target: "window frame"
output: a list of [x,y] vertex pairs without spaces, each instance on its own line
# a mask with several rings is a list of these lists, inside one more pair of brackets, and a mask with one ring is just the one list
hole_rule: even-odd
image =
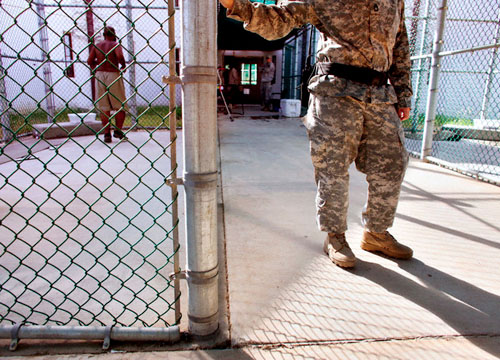
[[64,48],[64,60],[65,68],[63,71],[64,75],[70,78],[75,78],[74,63],[74,53],[72,43],[72,33],[69,31],[64,33],[62,37],[62,41]]
[[[258,64],[256,63],[241,63],[240,73],[241,85],[252,86],[258,85]],[[248,80],[244,80],[244,75],[248,70]],[[244,69],[245,66],[248,66],[248,69]]]

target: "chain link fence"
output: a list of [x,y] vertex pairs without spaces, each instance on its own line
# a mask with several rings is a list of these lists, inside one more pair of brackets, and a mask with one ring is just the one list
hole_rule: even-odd
[[[178,304],[180,295],[178,280],[172,280],[168,274],[178,271],[179,246],[176,186],[167,186],[166,178],[176,178],[176,134],[179,88],[161,83],[162,76],[175,74],[178,51],[175,46],[175,34],[167,26],[175,17],[174,0],[46,0],[30,1],[4,0],[0,3],[0,114],[1,118],[0,145],[0,326],[17,324],[146,327],[168,327],[179,323],[181,316]],[[114,26],[126,60],[125,83],[128,108],[125,123],[127,141],[114,139],[112,144],[103,143],[103,131],[95,105],[96,93],[92,72],[87,63],[89,48],[101,40],[104,26]]]
[[[434,128],[431,154],[429,160],[470,175],[495,183],[500,185],[500,77],[499,73],[500,17],[500,3],[485,0],[479,1],[466,0],[448,2],[444,32]],[[414,91],[414,102],[410,119],[404,123],[408,148],[413,155],[420,156],[421,152],[427,102],[433,42],[437,27],[437,15],[441,0],[406,0],[407,29],[409,34],[412,59],[412,76]]]
[[[61,1],[50,0],[23,2],[3,0],[0,14],[2,42],[0,57],[3,76],[0,85],[3,102],[1,140],[12,136],[8,128],[17,136],[32,132],[32,124],[48,122],[66,122],[69,114],[94,112],[95,86],[87,60],[90,36],[96,44],[102,39],[102,31],[105,24],[114,27],[123,49],[127,65],[124,77],[130,110],[125,123],[127,127],[151,128],[168,126],[169,98],[163,90],[166,86],[161,83],[162,76],[168,73],[168,44],[165,40],[168,13],[165,0],[147,1],[90,1],[79,0]],[[176,53],[176,68],[179,63],[179,49],[170,49]],[[180,99],[180,86],[176,90],[176,99]],[[179,106],[176,113],[180,114]]]

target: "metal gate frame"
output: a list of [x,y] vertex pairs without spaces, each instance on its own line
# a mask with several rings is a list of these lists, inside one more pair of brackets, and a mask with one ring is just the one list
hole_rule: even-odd
[[[15,350],[20,339],[43,339],[47,338],[54,339],[103,339],[103,349],[108,349],[112,340],[135,340],[175,342],[180,339],[179,324],[164,328],[123,327],[115,326],[46,326],[26,325],[19,323],[12,326],[0,326],[0,338],[11,338],[10,350]],[[172,234],[174,253],[174,274],[180,273],[179,258],[178,208],[177,201],[178,197],[177,182],[176,128],[177,120],[176,111],[171,110],[176,108],[175,83],[170,83],[170,107],[171,111],[169,116],[170,138],[170,160],[171,172],[166,182],[171,189],[172,207]],[[175,60],[175,45],[174,0],[168,0],[168,12],[169,64],[169,76],[176,77]],[[2,125],[4,129],[8,129],[7,111],[8,107],[6,96],[4,80],[5,73],[2,67],[0,87],[2,118]],[[176,300],[180,297],[179,277],[173,276],[174,288],[174,296]],[[178,323],[181,318],[180,302],[175,300],[175,318]],[[42,45],[46,42],[43,32],[45,25],[42,16],[39,19],[42,30]],[[50,88],[51,80],[46,78],[47,93],[52,95],[52,89]],[[48,114],[53,116],[54,108],[49,103]],[[38,13],[43,15],[41,4],[36,3]],[[131,10],[131,2],[127,0],[127,10]],[[7,133],[7,140],[12,140],[12,133]],[[89,6],[92,0],[84,0]]]

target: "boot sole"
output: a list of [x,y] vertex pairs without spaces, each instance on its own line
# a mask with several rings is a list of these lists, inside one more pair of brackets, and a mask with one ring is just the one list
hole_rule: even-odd
[[371,252],[379,252],[391,257],[399,259],[404,259],[404,260],[412,258],[413,254],[414,253],[406,254],[400,254],[392,252],[389,250],[367,243],[362,242],[360,246],[363,250]]
[[355,265],[355,260],[351,261],[340,261],[331,257],[330,256],[327,248],[324,247],[323,249],[325,253],[334,264],[340,267],[345,268],[353,268]]

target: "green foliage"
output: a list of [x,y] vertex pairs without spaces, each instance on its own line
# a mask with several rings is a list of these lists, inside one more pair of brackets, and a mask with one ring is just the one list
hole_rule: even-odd
[[[473,126],[473,120],[471,119],[453,116],[449,116],[440,114],[436,114],[435,126],[439,127],[448,124],[458,125]],[[402,123],[404,129],[414,131],[422,131],[424,127],[425,118],[425,114],[421,113],[414,116],[412,116],[407,120]]]
[[[48,119],[47,112],[42,109],[38,109],[33,111],[21,113],[16,111],[10,114],[10,124],[12,131],[18,135],[32,132],[32,125],[37,124],[47,123]],[[68,114],[80,113],[84,113],[88,111],[78,108],[72,109],[68,108],[64,108],[56,112],[54,118],[54,122],[68,122]]]
[[[168,106],[152,106],[154,107],[139,106],[137,109],[137,120],[139,127],[148,128],[169,128],[169,119],[170,111]],[[47,123],[48,119],[47,112],[41,108],[34,111],[21,113],[16,111],[11,112],[10,117],[10,125],[12,130],[17,135],[27,134],[32,132],[32,125],[37,124]],[[57,123],[69,121],[68,114],[85,113],[89,111],[79,108],[65,108],[57,111],[54,119]],[[177,122],[176,129],[182,128],[182,109],[180,106],[175,109],[177,117]],[[129,113],[127,114],[124,127],[132,127],[132,119]],[[4,136],[0,127],[0,139]],[[99,117],[97,117],[96,121],[99,121]]]
[[[140,127],[169,127],[169,122],[170,110],[168,106],[156,106],[152,107],[138,106],[137,109],[137,122]],[[177,120],[176,128],[182,128],[182,109],[180,106],[175,108],[176,112]],[[128,127],[132,125],[132,119],[130,115],[127,115],[125,122],[125,126]]]

